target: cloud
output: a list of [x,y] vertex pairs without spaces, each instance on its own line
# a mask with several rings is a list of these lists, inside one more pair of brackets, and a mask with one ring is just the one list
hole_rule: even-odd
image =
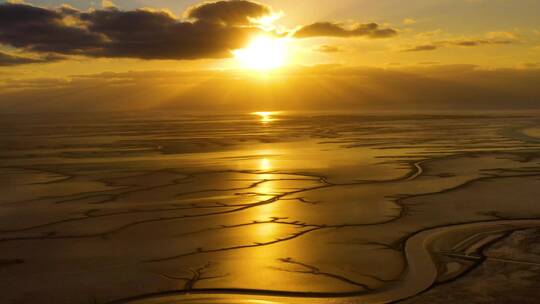
[[428,45],[420,45],[416,46],[403,50],[405,52],[413,52],[428,51],[432,51],[437,49],[439,47],[436,45],[426,44]]
[[510,32],[490,32],[485,35],[485,38],[458,38],[446,40],[440,40],[431,42],[426,44],[422,44],[410,47],[403,50],[403,52],[410,52],[431,51],[436,50],[441,48],[454,47],[473,47],[493,45],[507,45],[520,43],[522,41],[516,35]]
[[51,55],[39,58],[35,58],[27,57],[23,56],[13,55],[0,51],[0,67],[5,66],[11,66],[29,64],[41,63],[45,63],[57,61],[62,59],[62,57]]
[[525,68],[540,68],[540,62],[525,62],[527,63],[522,63],[521,66]]
[[471,47],[478,46],[486,45],[507,44],[513,44],[517,42],[514,40],[492,40],[478,39],[476,40],[462,40],[450,41],[446,42],[447,45],[464,46],[473,46]]
[[[23,3],[0,3],[0,44],[11,46],[21,51],[42,54],[54,54],[66,56],[78,56],[112,58],[160,59],[182,60],[232,57],[232,51],[244,47],[253,36],[264,32],[260,25],[259,20],[273,15],[273,9],[260,3],[244,0],[224,0],[199,4],[187,9],[184,15],[185,19],[180,19],[167,10],[141,9],[125,11],[115,7],[111,0],[102,0],[102,9],[82,11],[69,6],[63,6],[55,9],[38,7]],[[376,23],[358,24],[347,26],[338,23],[320,22],[301,27],[293,35],[298,38],[319,37],[323,36],[338,37],[364,37],[373,39],[393,37],[399,33],[393,28],[382,28]],[[336,51],[328,48],[320,50],[328,52]]]
[[254,19],[264,17],[272,14],[272,10],[267,6],[254,2],[242,0],[237,0],[233,1],[221,1],[210,3],[204,3],[188,9],[186,16],[192,19],[204,22],[217,23],[231,26],[250,25]]
[[0,66],[8,66],[24,64],[35,63],[36,61],[35,59],[17,56],[15,56],[2,52],[0,52]]
[[114,2],[110,0],[102,0],[101,2],[101,6],[104,8],[115,8],[116,6]]
[[40,52],[63,52],[68,53],[69,51],[73,53],[78,50],[94,47],[103,42],[103,37],[96,33],[91,33],[85,29],[73,26],[69,26],[64,23],[64,18],[68,16],[67,11],[59,10],[50,10],[31,6],[24,4],[0,4],[0,43],[7,44],[17,48],[25,48],[29,50]]
[[429,39],[440,35],[444,32],[443,31],[442,29],[437,29],[435,30],[424,32],[419,33],[415,35],[415,38],[420,40],[423,39]]
[[414,19],[410,18],[407,18],[403,20],[403,24],[406,25],[413,25],[417,23],[418,22]]
[[314,50],[324,53],[333,53],[342,52],[342,50],[339,46],[327,45],[322,45]]
[[299,38],[324,37],[339,37],[343,38],[356,37],[365,37],[374,39],[379,38],[387,38],[396,36],[398,34],[397,30],[389,28],[380,28],[379,24],[375,23],[358,24],[351,27],[352,28],[347,28],[343,25],[338,23],[324,22],[317,22],[300,28],[294,33],[294,37]]
[[438,65],[441,63],[437,61],[422,61],[424,62],[419,62],[420,65]]
[[25,4],[14,4],[8,3],[0,4],[0,43],[28,51],[42,53],[54,53],[66,55],[81,55],[91,57],[115,57],[149,59],[190,59],[231,57],[231,51],[243,47],[250,37],[261,30],[249,21],[253,18],[258,18],[269,12],[269,8],[253,2],[238,0],[205,3],[188,10],[189,21],[183,21],[164,10],[139,9],[130,11],[123,11],[113,7],[99,10],[81,11],[65,6],[58,9],[51,9],[36,7]]

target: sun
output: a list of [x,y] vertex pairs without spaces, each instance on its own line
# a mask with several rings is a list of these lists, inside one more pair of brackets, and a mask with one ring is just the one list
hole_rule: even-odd
[[264,124],[267,124],[275,120],[272,117],[272,115],[278,114],[278,112],[255,112],[251,114],[259,117],[260,118],[260,122]]
[[276,38],[268,36],[258,36],[253,39],[246,48],[237,50],[233,52],[235,57],[243,68],[262,71],[272,70],[283,66],[286,64],[287,54],[287,43],[286,38]]

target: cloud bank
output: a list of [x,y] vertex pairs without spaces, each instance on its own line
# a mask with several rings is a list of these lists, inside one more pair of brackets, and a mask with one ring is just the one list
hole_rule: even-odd
[[473,47],[495,45],[506,45],[517,44],[522,41],[517,36],[512,33],[508,32],[493,32],[487,34],[485,38],[461,38],[445,40],[440,40],[418,45],[405,49],[404,52],[408,52],[429,51],[437,50],[442,48],[455,47]]
[[0,43],[31,52],[116,58],[114,57],[149,59],[192,59],[229,57],[232,50],[242,47],[251,36],[262,31],[249,21],[258,18],[271,12],[270,8],[253,2],[237,0],[202,4],[189,10],[186,15],[191,19],[185,21],[178,19],[168,11],[160,10],[139,9],[131,11],[123,11],[113,7],[85,12],[66,6],[56,9],[47,9],[24,4],[0,3]]
[[396,36],[398,34],[397,30],[390,28],[380,28],[379,24],[375,23],[357,24],[350,28],[347,28],[343,25],[338,23],[324,22],[317,22],[300,28],[295,32],[294,37],[299,38],[324,37],[338,37],[342,38],[359,37],[365,37],[374,39],[381,38],[388,38]]
[[[66,5],[56,9],[38,7],[23,3],[15,3],[9,2],[0,4],[0,45],[6,45],[24,52],[30,52],[44,55],[51,54],[70,56],[117,58],[188,60],[193,59],[222,58],[231,57],[232,51],[244,47],[253,36],[264,32],[259,26],[257,19],[273,15],[272,9],[266,5],[245,0],[221,0],[214,2],[206,2],[189,8],[184,14],[184,18],[180,19],[167,10],[141,9],[126,11],[118,9],[111,1],[105,1],[103,9],[82,11]],[[357,24],[349,28],[337,23],[320,22],[298,28],[292,35],[297,38],[306,38],[326,36],[337,37],[350,37],[387,38],[397,35],[397,31],[390,28],[382,28],[376,23]],[[9,60],[12,64],[29,62],[21,59],[17,60]]]
[[12,80],[0,84],[0,112],[38,112],[42,113],[63,112],[122,111],[156,110],[179,111],[238,111],[283,110],[380,111],[399,111],[498,110],[540,109],[540,68],[520,69],[500,69],[488,70],[469,65],[427,65],[423,67],[386,69],[372,68],[349,68],[337,66],[325,66],[290,69],[264,81],[252,77],[228,71],[107,73],[84,76],[75,76],[68,79],[46,79]]
[[226,26],[227,25],[243,26],[252,24],[253,20],[262,17],[267,16],[272,14],[272,10],[268,7],[258,3],[242,0],[238,0],[234,1],[220,1],[211,3],[204,3],[190,8],[186,13],[187,17],[196,20],[204,22],[221,24]]
[[10,66],[27,64],[42,63],[52,62],[57,61],[63,59],[60,56],[50,55],[38,58],[34,58],[22,56],[14,55],[3,52],[0,51],[0,67],[5,66]]

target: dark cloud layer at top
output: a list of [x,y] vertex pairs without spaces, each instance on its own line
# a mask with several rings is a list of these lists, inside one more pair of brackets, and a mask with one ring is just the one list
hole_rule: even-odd
[[324,37],[343,37],[341,38],[354,37],[383,38],[389,38],[397,35],[398,33],[395,29],[387,28],[382,28],[376,23],[359,24],[350,29],[345,28],[343,25],[337,23],[323,22],[317,22],[303,27],[296,31],[294,36],[297,38]]
[[221,58],[230,56],[230,51],[242,47],[251,36],[261,30],[249,23],[249,18],[256,18],[270,12],[269,8],[256,3],[240,0],[234,0],[203,4],[190,10],[188,15],[193,21],[182,21],[165,11],[140,9],[132,11],[123,11],[113,8],[84,12],[66,7],[55,10],[36,7],[24,4],[0,3],[0,43],[29,51],[96,57],[120,57],[150,59],[182,59]]
[[57,11],[45,9],[23,4],[12,4],[6,3],[0,5],[0,43],[8,44],[18,48],[26,48],[30,50],[37,51],[68,53],[97,46],[103,42],[103,38],[99,34],[90,32],[80,27],[70,26],[66,25],[62,20],[68,15],[63,11],[59,10]]
[[[43,8],[21,3],[0,3],[0,46],[4,44],[26,52],[32,52],[48,56],[52,54],[68,56],[73,55],[92,57],[152,59],[186,59],[225,58],[231,56],[231,51],[244,47],[250,38],[262,31],[253,20],[273,14],[271,8],[262,4],[246,0],[221,0],[214,2],[207,2],[192,7],[186,11],[184,20],[178,18],[166,10],[141,9],[125,11],[113,7],[99,10],[83,11],[67,6],[56,9]],[[320,22],[302,27],[294,33],[294,37],[303,38],[326,36],[347,37],[387,38],[397,35],[397,31],[390,28],[382,28],[376,23],[359,24],[349,29],[338,23]],[[31,63],[27,60],[9,60],[4,56],[3,61],[13,65],[19,63]]]
[[211,3],[205,3],[196,6],[188,10],[187,17],[193,19],[205,22],[218,23],[226,25],[248,25],[251,23],[251,19],[270,15],[272,12],[270,8],[261,4],[243,0],[238,0],[236,1],[222,1]]

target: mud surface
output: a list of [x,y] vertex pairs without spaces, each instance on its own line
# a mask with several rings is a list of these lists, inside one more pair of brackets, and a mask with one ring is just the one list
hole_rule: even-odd
[[249,303],[253,301],[277,303],[445,303],[533,303],[538,297],[538,256],[540,217],[540,143],[537,132],[540,121],[535,117],[508,115],[315,116],[282,114],[263,121],[251,115],[169,117],[160,112],[144,116],[112,115],[106,119],[64,117],[52,120],[36,117],[0,119],[0,188],[0,303],[52,303]]

